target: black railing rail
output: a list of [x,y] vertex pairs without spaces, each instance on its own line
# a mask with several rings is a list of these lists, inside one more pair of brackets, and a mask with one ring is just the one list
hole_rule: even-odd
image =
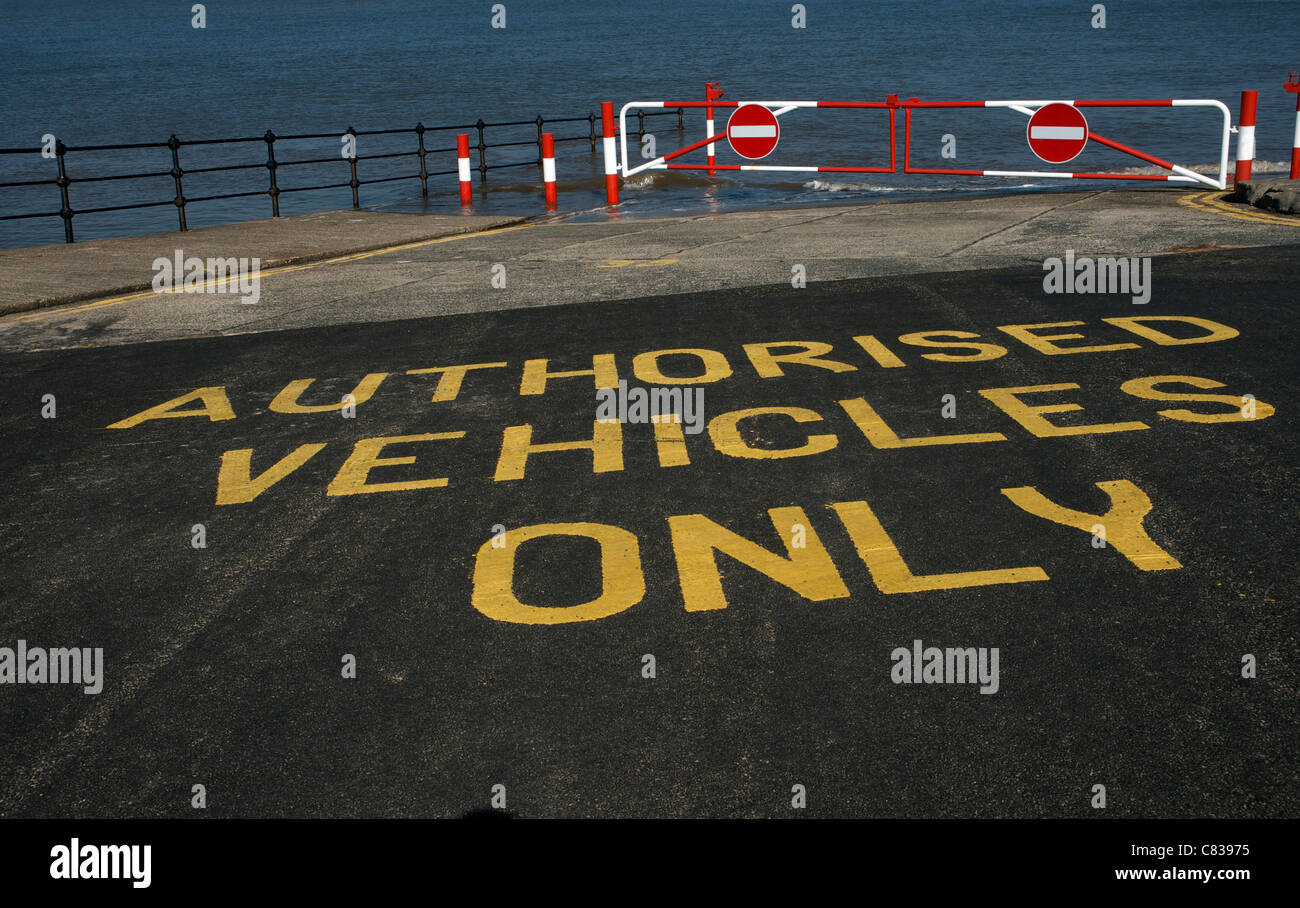
[[[586,123],[584,133],[554,137],[554,143],[588,143],[590,154],[598,151],[597,116],[591,112],[585,116],[493,122],[478,121],[469,124],[430,126],[418,122],[414,128],[359,130],[349,127],[342,132],[279,135],[268,129],[263,135],[214,139],[182,139],[175,135],[162,142],[70,146],[57,139],[54,144],[56,177],[0,182],[0,190],[50,185],[59,187],[60,210],[0,215],[0,221],[57,217],[63,220],[65,242],[74,243],[73,218],[81,215],[169,206],[175,206],[179,231],[188,231],[186,207],[195,203],[260,196],[269,196],[273,217],[280,217],[279,199],[282,194],[345,188],[351,189],[353,209],[360,209],[360,186],[419,179],[422,196],[429,196],[429,177],[457,174],[457,168],[429,171],[426,156],[457,152],[454,146],[426,148],[426,133],[467,133],[476,139],[478,180],[485,183],[489,171],[542,165],[542,133],[560,124]],[[416,136],[416,150],[360,155],[277,159],[277,147],[284,153],[284,143],[366,136],[408,136]],[[173,198],[74,209],[70,188],[75,185],[171,177],[174,193]],[[138,151],[167,150],[166,169],[85,177],[69,171],[67,157],[92,152]],[[194,175],[257,170],[266,169],[268,185],[265,189],[186,196],[183,178]],[[265,143],[266,153],[264,161],[184,168],[181,153],[184,148]],[[349,178],[343,181],[303,185],[280,185],[280,169],[337,162],[349,164]],[[361,179],[358,172],[359,162],[400,159],[418,157],[418,172]],[[537,152],[526,160],[488,163],[488,149],[534,147]],[[537,135],[524,140],[487,142],[487,129],[514,129],[535,125]],[[682,110],[638,114],[637,139],[644,139],[646,118],[658,116],[676,116],[676,129],[682,129]],[[43,154],[41,147],[0,148],[0,156]]]

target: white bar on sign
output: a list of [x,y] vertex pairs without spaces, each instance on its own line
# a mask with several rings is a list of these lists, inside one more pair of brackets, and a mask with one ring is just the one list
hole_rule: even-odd
[[734,138],[758,138],[775,137],[777,134],[775,125],[737,125],[730,128],[730,136]]
[[1086,136],[1082,127],[1035,126],[1030,129],[1030,137],[1037,139],[1079,140]]
[[1017,171],[1008,171],[986,170],[981,173],[986,176],[1011,177],[1052,178],[1070,179],[1074,178],[1074,174],[1070,172]]

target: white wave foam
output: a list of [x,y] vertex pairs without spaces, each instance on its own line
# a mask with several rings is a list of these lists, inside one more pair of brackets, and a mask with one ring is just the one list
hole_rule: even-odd
[[[956,192],[976,190],[981,187],[974,185],[959,186],[955,185],[933,186],[903,185],[888,185],[864,183],[854,183],[835,181],[814,180],[802,184],[804,188],[811,191],[840,192]],[[1039,188],[1048,184],[1024,183],[1009,188]]]
[[895,185],[887,185],[820,180],[813,180],[803,184],[803,188],[813,191],[840,192],[884,192],[907,191],[950,191],[951,187],[914,187]]
[[621,185],[626,188],[637,189],[648,188],[661,181],[657,179],[657,174],[646,172],[622,180]]
[[[1255,160],[1252,165],[1252,172],[1266,173],[1289,172],[1290,162]],[[1154,165],[1140,165],[1112,171],[1116,173],[1137,175],[1158,174],[1168,174],[1167,169]],[[1217,176],[1219,169],[1218,163],[1203,163],[1188,166],[1188,169],[1198,173]],[[1230,176],[1234,169],[1235,162],[1229,159],[1228,172]]]

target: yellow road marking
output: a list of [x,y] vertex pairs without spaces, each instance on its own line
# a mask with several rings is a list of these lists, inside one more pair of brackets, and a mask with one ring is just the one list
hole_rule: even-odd
[[1182,196],[1178,200],[1178,204],[1198,210],[1227,216],[1239,219],[1292,226],[1300,226],[1300,219],[1270,214],[1261,211],[1245,210],[1212,197],[1222,194],[1223,190],[1211,190]]
[[[279,267],[260,271],[259,278],[312,269],[322,266],[356,261],[380,255],[448,242],[492,235],[529,228],[532,224],[519,224],[475,232],[458,234],[396,245],[370,251],[350,254],[320,261]],[[157,291],[151,289],[74,306],[56,306],[27,313],[16,317],[14,321],[26,321],[46,316],[73,314],[117,305],[134,300],[168,295],[201,292],[223,286],[228,286],[239,278],[235,276],[222,279],[207,280],[201,289],[177,289]]]

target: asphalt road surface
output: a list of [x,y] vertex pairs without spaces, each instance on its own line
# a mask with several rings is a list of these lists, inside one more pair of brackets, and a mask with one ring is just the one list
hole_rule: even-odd
[[[3,353],[0,646],[103,648],[102,692],[71,684],[0,684],[0,813],[6,816],[194,816],[195,785],[203,785],[207,816],[460,816],[502,802],[513,816],[1294,816],[1298,809],[1296,545],[1297,249],[1279,247],[1156,257],[1149,304],[1125,294],[1045,294],[1039,267],[835,281],[81,349]],[[645,389],[691,378],[683,422],[597,422],[596,384],[613,377]],[[924,650],[975,647],[987,677],[959,679]],[[917,644],[925,667],[904,664]]]

